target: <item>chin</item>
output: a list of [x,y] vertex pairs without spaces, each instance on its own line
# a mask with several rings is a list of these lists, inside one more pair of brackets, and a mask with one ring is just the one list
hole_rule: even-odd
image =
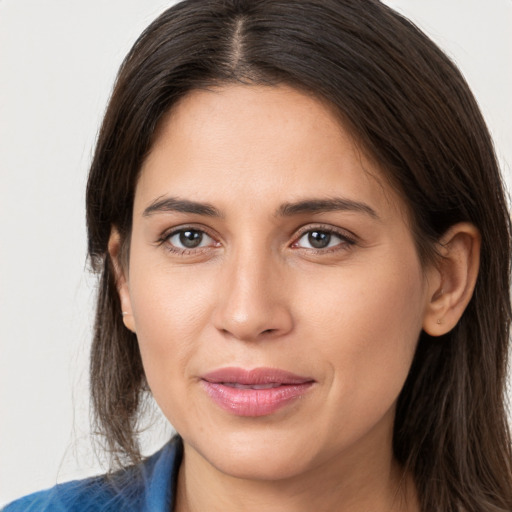
[[304,472],[304,460],[299,451],[292,454],[283,453],[283,450],[274,447],[263,451],[258,447],[255,449],[244,449],[240,450],[236,449],[230,450],[228,457],[223,456],[219,457],[212,456],[211,464],[215,466],[217,470],[225,474],[234,478],[256,481],[274,481],[283,480],[294,477]]
[[190,443],[196,452],[212,466],[222,473],[235,478],[251,480],[281,480],[293,477],[305,471],[312,457],[307,448],[311,445],[290,432],[275,432],[271,427],[255,433],[253,429],[229,432],[222,436],[218,431],[207,443]]

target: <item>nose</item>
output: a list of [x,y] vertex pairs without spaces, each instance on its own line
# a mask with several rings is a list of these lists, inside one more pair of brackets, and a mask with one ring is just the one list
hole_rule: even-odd
[[281,268],[277,262],[273,262],[271,257],[264,257],[253,253],[245,257],[242,253],[227,263],[220,276],[221,283],[213,319],[215,327],[225,335],[244,341],[256,341],[264,339],[274,339],[290,332],[293,327],[293,319],[287,297],[288,288]]

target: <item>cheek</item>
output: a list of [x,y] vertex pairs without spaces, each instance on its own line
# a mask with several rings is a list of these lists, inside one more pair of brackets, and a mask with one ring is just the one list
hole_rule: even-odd
[[180,344],[193,339],[198,330],[202,328],[202,322],[212,297],[211,278],[206,271],[196,270],[192,273],[188,267],[171,266],[161,256],[151,258],[143,254],[139,257],[134,257],[130,264],[130,296],[136,324],[137,333],[143,341],[156,345],[160,342],[166,345]]
[[212,283],[196,273],[191,277],[189,269],[173,269],[172,273],[165,265],[138,265],[136,260],[131,263],[130,282],[130,294],[139,345],[147,380],[158,403],[165,409],[165,404],[168,400],[165,395],[180,395],[187,384],[187,377],[190,373],[190,363],[198,349],[199,341],[204,338],[203,333],[208,324],[209,309],[213,299],[214,291],[212,286],[208,287],[204,283]]
[[354,407],[383,408],[391,406],[402,387],[408,373],[421,329],[425,295],[421,268],[414,258],[396,260],[383,258],[380,263],[369,266],[354,267],[339,275],[337,287],[327,280],[317,280],[315,285],[309,288],[308,298],[299,300],[305,305],[301,316],[308,318],[306,339],[315,339],[315,357],[330,364],[332,399],[341,403],[340,396],[354,403]]

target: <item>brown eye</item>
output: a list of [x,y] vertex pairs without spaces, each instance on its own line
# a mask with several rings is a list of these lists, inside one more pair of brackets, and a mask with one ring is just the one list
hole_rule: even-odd
[[297,241],[294,245],[296,247],[311,249],[325,249],[348,243],[352,243],[348,239],[332,231],[316,229],[312,229],[304,233]]
[[320,248],[324,248],[328,247],[331,240],[331,234],[326,232],[320,231],[312,231],[308,233],[308,242],[312,247],[320,249]]
[[172,233],[168,238],[168,242],[175,247],[179,249],[193,249],[207,246],[212,244],[213,240],[212,238],[202,231],[193,229],[182,229]]

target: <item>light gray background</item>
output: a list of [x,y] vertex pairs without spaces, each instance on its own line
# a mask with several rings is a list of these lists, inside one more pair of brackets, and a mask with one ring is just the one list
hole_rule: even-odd
[[[0,503],[56,483],[102,471],[89,442],[87,380],[88,353],[95,282],[87,273],[85,255],[84,195],[87,170],[101,117],[119,64],[142,29],[172,2],[160,0],[0,0],[0,397]],[[512,184],[512,0],[387,0],[389,4],[415,21],[457,61],[476,95],[493,134],[506,181]],[[169,433],[158,424],[145,438],[144,449],[147,454],[157,448]]]

